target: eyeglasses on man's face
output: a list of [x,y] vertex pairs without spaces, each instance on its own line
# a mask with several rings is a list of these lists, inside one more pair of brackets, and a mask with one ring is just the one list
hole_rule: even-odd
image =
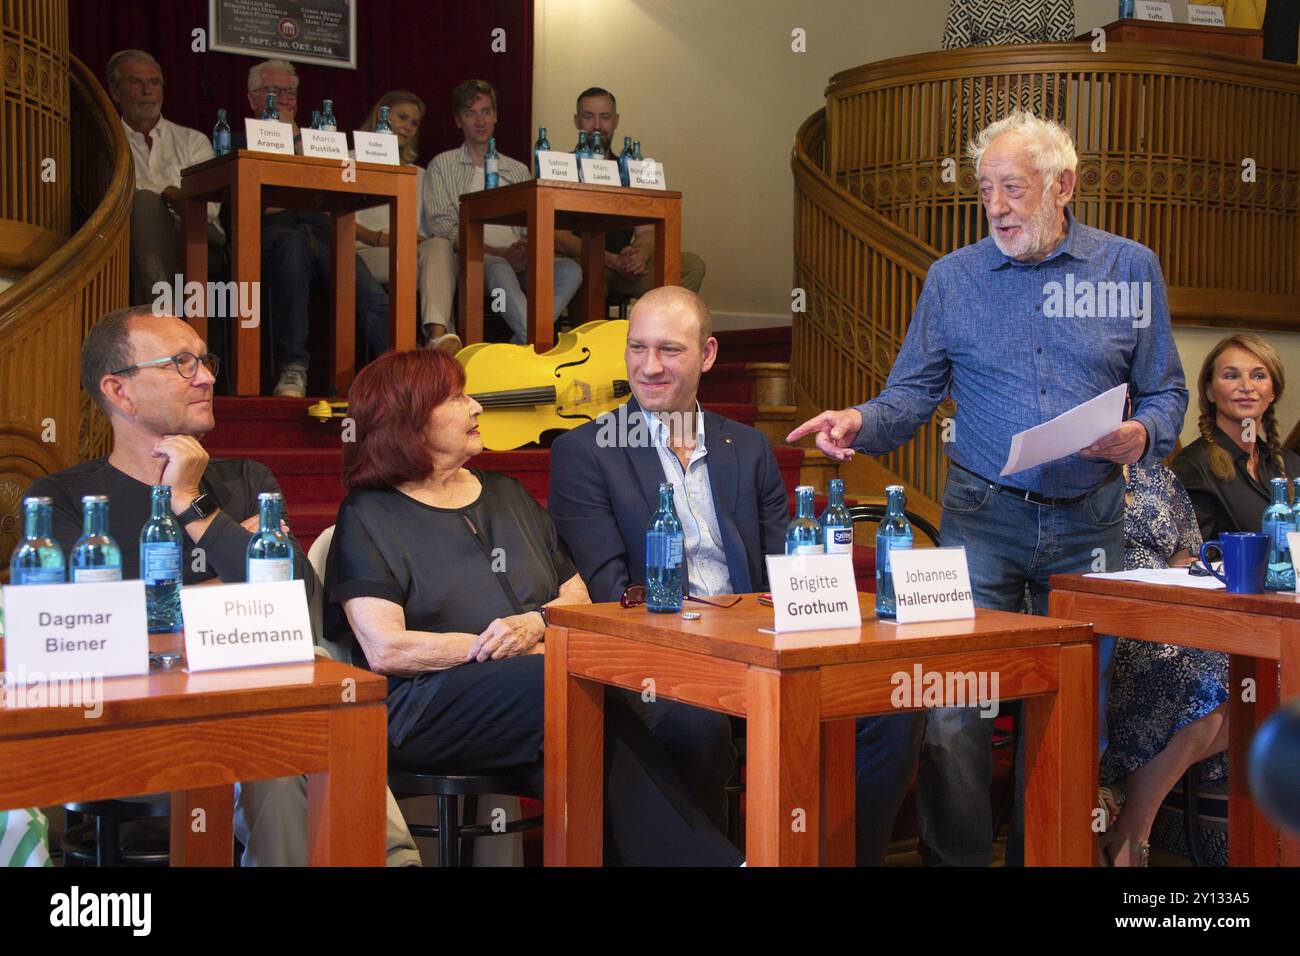
[[278,99],[296,99],[297,87],[282,87],[271,85],[255,88],[254,93],[274,94]]
[[118,375],[153,367],[164,367],[169,364],[173,364],[177,372],[183,379],[194,379],[201,363],[215,378],[218,372],[220,359],[215,353],[208,353],[202,356],[189,352],[182,352],[172,356],[158,358],[137,363],[113,371],[108,374]]
[[[646,585],[632,584],[625,589],[620,598],[620,605],[625,608],[631,608],[646,604]],[[724,609],[734,607],[742,600],[742,596],[736,596],[725,603],[708,600],[687,594],[683,594],[684,600],[696,602],[709,606]]]

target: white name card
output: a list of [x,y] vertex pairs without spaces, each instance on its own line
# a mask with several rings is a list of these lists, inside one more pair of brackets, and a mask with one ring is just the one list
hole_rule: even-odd
[[975,614],[966,555],[964,547],[890,550],[889,557],[896,601],[896,619],[899,624],[972,618]]
[[268,121],[245,118],[247,146],[249,150],[294,155],[293,129],[291,124],[277,121]]
[[82,672],[105,677],[148,674],[149,654],[144,584],[140,579],[125,581],[90,583],[14,586],[4,587],[5,639],[5,670],[16,680],[33,673]]
[[187,668],[191,671],[309,661],[314,657],[313,640],[304,584],[300,579],[273,583],[185,587],[180,594],[184,619]]
[[636,188],[652,188],[662,190],[666,189],[666,184],[663,166],[651,159],[643,160],[629,160],[629,186]]
[[1221,27],[1225,26],[1225,10],[1221,7],[1193,4],[1188,4],[1188,22],[1191,24],[1217,26]]
[[1149,21],[1166,22],[1173,22],[1172,4],[1168,2],[1151,2],[1151,0],[1135,0],[1135,18]]
[[581,163],[582,182],[595,185],[618,186],[622,185],[617,162],[613,160],[590,158],[582,158]]
[[[1300,532],[1287,532],[1288,547],[1290,551],[1292,564],[1294,564],[1300,554]],[[1300,591],[1300,587],[1298,587],[1297,591]]]
[[397,137],[391,133],[378,133],[363,131],[354,131],[353,136],[357,161],[390,165],[400,165],[400,161]]
[[539,151],[537,154],[539,163],[540,180],[547,180],[580,182],[577,161],[577,157],[571,153],[555,151]]
[[778,632],[841,628],[860,628],[861,615],[851,555],[847,554],[785,556],[769,555],[766,559],[775,615],[774,630]]
[[346,160],[348,156],[346,133],[307,129],[301,129],[303,155],[308,156]]

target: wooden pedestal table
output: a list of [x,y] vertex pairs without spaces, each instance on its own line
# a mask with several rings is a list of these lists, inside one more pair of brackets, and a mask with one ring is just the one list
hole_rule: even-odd
[[578,232],[582,238],[583,285],[569,306],[578,314],[574,326],[605,317],[604,253],[606,231],[652,223],[655,233],[654,286],[680,284],[681,193],[671,191],[591,185],[566,182],[532,180],[460,196],[458,290],[461,333],[465,345],[483,341],[483,225],[490,224],[525,226],[528,232],[527,296],[527,338],[539,354],[554,346],[554,236],[557,229]]
[[[1263,30],[1220,27],[1195,24],[1152,21],[1129,18],[1110,22],[1102,27],[1108,43],[1137,43],[1151,45],[1178,46],[1200,50],[1238,55],[1259,60],[1263,57]],[[1091,42],[1094,36],[1090,32],[1076,36],[1076,42]]]
[[[908,706],[895,707],[898,673],[912,680],[918,663],[923,673],[998,673],[999,700],[1024,699],[1026,779],[1026,864],[1092,866],[1096,851],[1091,825],[1097,790],[1096,654],[1090,626],[1067,621],[981,609],[973,620],[898,626],[868,617],[859,629],[770,634],[774,613],[748,594],[736,608],[693,607],[702,617],[695,621],[609,604],[548,607],[545,665],[545,860],[548,865],[600,865],[602,858],[604,685],[642,692],[651,685],[656,696],[747,718],[747,859],[749,865],[851,865],[855,862],[855,717],[921,709],[920,687]],[[864,594],[862,607],[871,608],[872,596]]]
[[308,776],[307,834],[310,865],[383,866],[385,861],[387,720],[384,678],[331,660],[311,663],[244,668],[190,674],[181,670],[154,670],[147,676],[103,679],[102,714],[90,717],[86,706],[26,706],[25,688],[6,686],[0,716],[0,808],[19,808],[171,791],[171,861],[173,865],[231,866],[234,783],[301,774]]
[[1098,634],[1219,651],[1229,654],[1228,709],[1229,731],[1229,861],[1231,866],[1275,866],[1281,864],[1300,867],[1300,837],[1283,834],[1259,812],[1250,796],[1246,771],[1250,746],[1256,731],[1279,704],[1279,687],[1283,702],[1300,695],[1300,595],[1283,593],[1241,595],[1212,590],[1090,577],[1083,575],[1063,575],[1050,578],[1049,613],[1090,621]]
[[[231,278],[237,283],[275,282],[275,277],[261,275],[261,235],[263,210],[269,207],[318,209],[331,215],[331,312],[333,327],[330,364],[331,379],[340,398],[345,397],[355,373],[355,211],[387,203],[390,209],[389,312],[388,342],[392,348],[407,349],[415,347],[417,180],[420,171],[414,167],[356,163],[347,170],[336,160],[240,150],[183,170],[182,181],[186,280],[207,283],[207,201],[227,202],[230,207]],[[228,316],[230,349],[236,395],[258,395],[260,390],[260,327],[245,325],[238,315]],[[206,303],[204,314],[188,318],[199,335],[207,341]]]

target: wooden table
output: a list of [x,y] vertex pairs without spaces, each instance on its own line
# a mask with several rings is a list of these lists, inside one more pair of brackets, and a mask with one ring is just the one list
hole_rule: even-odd
[[579,312],[575,325],[605,317],[604,255],[606,230],[653,224],[655,237],[654,280],[656,286],[680,284],[681,192],[593,185],[545,180],[530,180],[517,184],[464,194],[460,198],[458,289],[462,338],[466,344],[483,341],[483,245],[483,226],[488,223],[521,226],[528,229],[527,300],[527,337],[539,353],[549,350],[555,341],[553,324],[555,229],[581,233],[584,285],[571,304]]
[[[1263,30],[1221,27],[1197,24],[1150,21],[1133,18],[1127,18],[1110,22],[1102,27],[1108,42],[1140,43],[1154,45],[1179,46],[1193,49],[1232,54],[1258,59],[1263,57]],[[1077,36],[1075,40],[1091,42],[1094,36],[1089,32]]]
[[[268,207],[319,209],[332,215],[331,268],[331,314],[334,327],[330,350],[331,381],[344,398],[355,374],[355,211],[387,202],[390,212],[389,344],[400,350],[415,346],[417,181],[417,167],[356,163],[346,179],[340,161],[251,151],[242,149],[183,170],[182,181],[186,280],[207,282],[207,201],[228,202],[231,215],[231,276],[236,283],[261,283],[261,235],[263,210]],[[260,390],[260,331],[256,325],[247,325],[237,316],[228,316],[236,395],[257,395]],[[201,337],[207,338],[207,312],[187,318]]]
[[[1277,866],[1281,838],[1281,864],[1300,867],[1300,838],[1284,835],[1257,810],[1249,792],[1246,770],[1250,745],[1257,730],[1279,703],[1279,670],[1281,700],[1300,696],[1300,595],[1279,593],[1247,595],[1167,585],[1102,579],[1078,575],[1063,575],[1050,578],[1049,614],[1091,621],[1097,633],[1153,642],[1200,648],[1229,654],[1228,709],[1229,731],[1229,859],[1232,866]],[[1253,686],[1254,700],[1246,700],[1245,687]]]
[[[171,861],[173,865],[231,866],[234,782],[306,774],[308,778],[307,830],[310,865],[383,866],[385,858],[385,792],[387,741],[386,682],[380,676],[333,661],[198,672],[154,669],[148,676],[107,678],[102,681],[103,713],[89,718],[84,707],[21,707],[4,695],[0,708],[0,808],[39,806],[171,791]],[[203,810],[204,833],[192,830],[195,810]],[[23,688],[4,688],[16,696]]]
[[[600,865],[602,858],[604,684],[641,692],[651,678],[656,696],[748,718],[746,857],[749,865],[854,865],[855,855],[855,717],[920,709],[894,706],[895,674],[913,675],[916,663],[926,672],[998,672],[1000,701],[1024,698],[1026,781],[1025,861],[1029,865],[1093,865],[1095,839],[1090,827],[1097,789],[1096,655],[1092,629],[1085,624],[981,609],[973,620],[901,626],[877,622],[869,609],[861,628],[774,635],[757,630],[772,625],[774,612],[749,595],[735,608],[691,607],[702,615],[695,621],[609,604],[548,607],[545,665],[545,861],[547,865]],[[800,809],[806,827],[800,832],[791,825]],[[862,608],[873,607],[873,595],[862,594]]]

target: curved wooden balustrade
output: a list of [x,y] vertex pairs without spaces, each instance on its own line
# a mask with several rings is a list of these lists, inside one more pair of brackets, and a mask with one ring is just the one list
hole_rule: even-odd
[[[983,237],[986,230],[974,173],[963,146],[980,128],[1019,105],[1059,119],[1074,132],[1080,157],[1079,184],[1072,208],[1080,220],[1147,244],[1161,257],[1175,322],[1266,328],[1300,326],[1300,72],[1295,67],[1176,48],[1112,44],[1107,53],[1093,53],[1088,44],[1052,44],[946,51],[892,59],[836,74],[827,89],[827,106],[802,124],[791,157],[795,186],[795,284],[806,291],[806,311],[793,317],[792,380],[801,412],[854,405],[880,392],[892,367],[929,267],[938,256]],[[878,462],[932,508],[940,497],[947,462],[942,452],[945,407],[909,443]],[[1242,182],[1243,160],[1253,160],[1254,183]]]
[[70,57],[71,156],[72,202],[76,232],[57,251],[0,296],[0,572],[5,569],[19,532],[18,509],[20,495],[34,477],[107,452],[110,438],[106,420],[79,386],[78,374],[80,345],[91,326],[103,315],[128,304],[129,224],[134,182],[129,150],[115,108],[93,74],[78,59]]

